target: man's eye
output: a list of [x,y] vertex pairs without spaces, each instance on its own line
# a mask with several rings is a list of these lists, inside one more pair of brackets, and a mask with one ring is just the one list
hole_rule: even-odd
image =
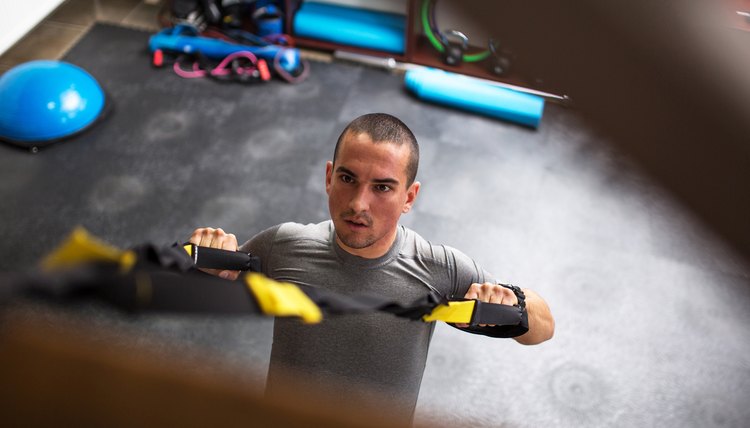
[[346,175],[341,175],[340,178],[342,182],[347,183],[351,183],[355,180],[350,176]]
[[379,192],[384,192],[382,193],[388,192],[391,190],[392,190],[390,186],[383,184],[379,184],[381,185],[376,185],[376,190]]

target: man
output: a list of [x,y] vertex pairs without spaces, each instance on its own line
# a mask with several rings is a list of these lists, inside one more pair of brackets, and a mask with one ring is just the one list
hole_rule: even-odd
[[[332,161],[327,162],[325,183],[331,220],[318,224],[283,224],[261,232],[239,248],[260,257],[263,273],[275,279],[313,287],[323,287],[346,294],[375,293],[409,303],[433,290],[449,298],[465,297],[498,304],[515,305],[518,301],[513,290],[497,284],[496,279],[464,254],[452,248],[431,244],[412,231],[398,224],[401,215],[410,211],[422,185],[415,181],[419,158],[419,148],[413,133],[398,118],[377,112],[359,117],[348,125],[338,139]],[[407,421],[412,420],[434,324],[408,320],[383,313],[331,317],[318,325],[305,325],[294,319],[276,319],[267,389],[268,395],[281,395],[279,380],[290,374],[303,374],[311,381],[327,385],[361,386],[338,396],[344,402],[367,403],[369,397],[384,396],[395,398],[399,404],[387,411]],[[523,344],[538,344],[552,337],[554,322],[547,304],[533,291],[524,288],[530,331],[514,339]],[[194,244],[234,250],[238,248],[236,237],[219,229],[200,228],[189,239]],[[457,326],[475,333],[491,334],[493,326],[477,327]],[[224,278],[235,279],[239,272],[213,271]]]

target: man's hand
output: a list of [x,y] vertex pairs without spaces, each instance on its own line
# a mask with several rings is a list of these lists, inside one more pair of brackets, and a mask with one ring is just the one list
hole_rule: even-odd
[[[190,243],[200,246],[235,251],[238,249],[238,245],[237,240],[234,234],[229,234],[225,232],[220,228],[216,229],[212,228],[197,228],[192,234],[189,240]],[[201,269],[202,271],[225,279],[234,280],[239,276],[240,271],[209,269]]]
[[[500,285],[487,282],[481,284],[477,283],[473,283],[469,288],[464,298],[469,299],[476,299],[482,302],[510,305],[516,305],[518,302],[516,295],[509,289]],[[464,328],[468,327],[468,324],[456,324],[457,327]],[[494,324],[480,324],[480,326],[494,326]]]

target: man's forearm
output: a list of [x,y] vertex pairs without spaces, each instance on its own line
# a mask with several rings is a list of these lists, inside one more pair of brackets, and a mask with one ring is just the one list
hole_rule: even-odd
[[526,299],[526,308],[528,316],[529,328],[528,332],[515,338],[516,342],[526,345],[533,345],[541,343],[552,338],[554,331],[554,319],[546,302],[537,294],[531,290],[527,289],[523,289]]

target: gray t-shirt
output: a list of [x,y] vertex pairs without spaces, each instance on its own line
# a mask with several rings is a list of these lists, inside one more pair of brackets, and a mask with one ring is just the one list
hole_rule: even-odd
[[[386,313],[329,316],[321,324],[307,325],[296,319],[277,318],[274,325],[273,342],[267,385],[267,395],[283,394],[280,380],[303,375],[305,379],[326,390],[320,395],[331,394],[336,402],[349,403],[361,406],[381,396],[397,400],[401,405],[388,409],[389,414],[405,420],[411,420],[418,396],[434,324],[400,318]],[[260,256],[263,273],[272,278],[301,285],[325,288],[344,294],[371,293],[408,303],[426,295],[432,289],[449,298],[462,298],[471,284],[475,282],[495,281],[493,277],[464,254],[447,246],[433,245],[408,228],[399,225],[396,241],[386,254],[376,259],[365,259],[346,252],[336,242],[333,224],[330,220],[317,224],[286,223],[263,231],[241,246],[241,250]]]

